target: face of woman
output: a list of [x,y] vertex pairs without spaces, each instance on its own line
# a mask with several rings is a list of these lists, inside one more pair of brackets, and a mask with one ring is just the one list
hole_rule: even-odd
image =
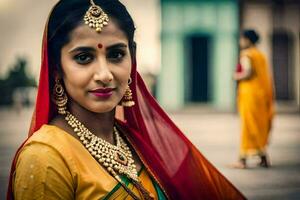
[[104,113],[113,110],[121,100],[125,92],[131,72],[131,58],[128,44],[128,40],[124,32],[122,32],[112,18],[108,25],[104,27],[100,34],[95,31],[95,30],[84,24],[80,25],[71,32],[70,38],[70,42],[64,46],[61,51],[61,64],[63,72],[63,81],[70,100],[88,110],[97,113]]
[[241,36],[239,42],[241,50],[242,49],[243,49],[247,48],[251,46],[251,43],[249,39],[243,36]]

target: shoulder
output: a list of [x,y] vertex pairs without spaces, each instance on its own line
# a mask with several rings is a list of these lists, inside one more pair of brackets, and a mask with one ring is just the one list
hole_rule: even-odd
[[240,55],[240,57],[246,57],[250,58],[252,54],[250,49],[243,49],[245,50],[241,50]]
[[18,155],[17,165],[21,163],[25,164],[26,163],[34,163],[41,166],[50,164],[55,165],[60,162],[65,162],[64,158],[66,154],[64,147],[67,139],[64,133],[60,133],[60,130],[54,126],[44,125],[30,137],[21,149]]
[[260,49],[255,46],[255,47],[250,48],[249,52],[252,56],[256,57],[260,57],[264,56],[264,54]]
[[64,165],[73,169],[74,163],[72,156],[72,150],[73,144],[77,142],[75,138],[56,126],[48,125],[44,125],[30,137],[18,153],[18,157],[17,164],[21,162],[25,163],[29,163],[31,162],[36,163],[40,165],[47,164],[56,165],[60,167]]
[[37,143],[44,144],[44,145],[60,151],[61,150],[66,149],[67,146],[71,145],[73,145],[69,143],[73,143],[75,139],[72,135],[60,128],[56,126],[52,125],[43,125],[42,127],[31,136],[25,144],[24,146],[32,145],[33,143]]
[[73,191],[74,185],[74,180],[69,165],[66,161],[61,153],[51,146],[44,143],[38,142],[30,142],[24,146],[18,156],[14,178],[13,187],[15,199],[36,199],[40,198],[55,199],[71,199]]
[[58,167],[61,166],[61,163],[65,163],[60,153],[55,150],[55,149],[48,145],[41,143],[34,142],[24,146],[21,150],[18,156],[16,168],[21,170],[27,170],[35,168],[40,170],[44,168],[48,168],[50,166],[54,166]]

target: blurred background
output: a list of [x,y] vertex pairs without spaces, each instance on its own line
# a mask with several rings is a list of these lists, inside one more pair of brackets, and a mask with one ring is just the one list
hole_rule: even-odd
[[[148,86],[163,108],[169,113],[171,117],[208,159],[250,199],[300,199],[300,39],[300,0],[294,0],[120,0],[125,4],[132,15],[137,26],[136,39],[138,46],[137,53],[138,67]],[[34,105],[40,66],[42,35],[49,12],[57,0],[40,1],[36,0],[0,0],[0,23],[1,27],[0,46],[0,163],[0,199],[4,199],[11,160],[17,148],[26,137]],[[269,169],[257,169],[237,170],[231,169],[225,166],[238,158],[240,124],[236,109],[236,84],[232,78],[238,59],[238,41],[240,31],[246,28],[254,29],[262,36],[258,47],[267,57],[273,77],[276,96],[276,114],[270,146],[270,155],[273,167]]]

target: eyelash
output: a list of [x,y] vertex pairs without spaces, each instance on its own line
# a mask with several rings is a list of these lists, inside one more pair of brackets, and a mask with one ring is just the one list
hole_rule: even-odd
[[108,55],[107,56],[108,59],[112,61],[110,62],[117,63],[121,62],[126,55],[126,51],[118,49],[119,50],[113,50],[109,51]]
[[[84,65],[86,65],[92,62],[94,58],[95,57],[91,54],[89,53],[85,53],[86,52],[82,53],[78,53],[80,54],[74,56],[74,60],[79,64]],[[83,58],[85,58],[84,60],[80,60]]]
[[[113,50],[109,51],[107,55],[107,59],[111,61],[113,63],[118,63],[122,62],[123,59],[126,55],[126,51],[118,49],[119,50]],[[93,54],[85,52],[83,52],[74,56],[74,60],[79,64],[84,65],[86,65],[90,63],[94,60],[95,56]]]

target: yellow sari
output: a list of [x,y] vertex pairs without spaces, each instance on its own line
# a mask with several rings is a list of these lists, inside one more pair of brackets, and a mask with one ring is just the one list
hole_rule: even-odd
[[271,128],[273,113],[273,96],[272,81],[266,60],[263,54],[254,47],[241,51],[241,56],[246,56],[250,59],[251,63],[251,69],[252,73],[250,78],[243,80],[239,81],[238,88],[238,97],[237,95],[238,109],[240,114],[241,120],[241,135],[240,156],[243,157],[250,155],[260,154],[265,152],[265,149],[268,142],[269,134]]
[[[14,176],[13,187],[14,196],[16,200],[43,199],[51,199],[55,200],[60,199],[69,200],[73,199],[88,200],[100,199],[111,200],[126,200],[133,199],[117,181],[96,161],[78,140],[61,129],[50,125],[43,125],[40,130],[29,139],[20,151],[16,167],[16,172]],[[151,177],[144,166],[139,173],[139,178],[143,186],[155,199],[162,200],[166,199],[162,191],[156,182]],[[143,199],[140,194],[138,189],[125,177],[121,177],[123,181],[139,198]]]

